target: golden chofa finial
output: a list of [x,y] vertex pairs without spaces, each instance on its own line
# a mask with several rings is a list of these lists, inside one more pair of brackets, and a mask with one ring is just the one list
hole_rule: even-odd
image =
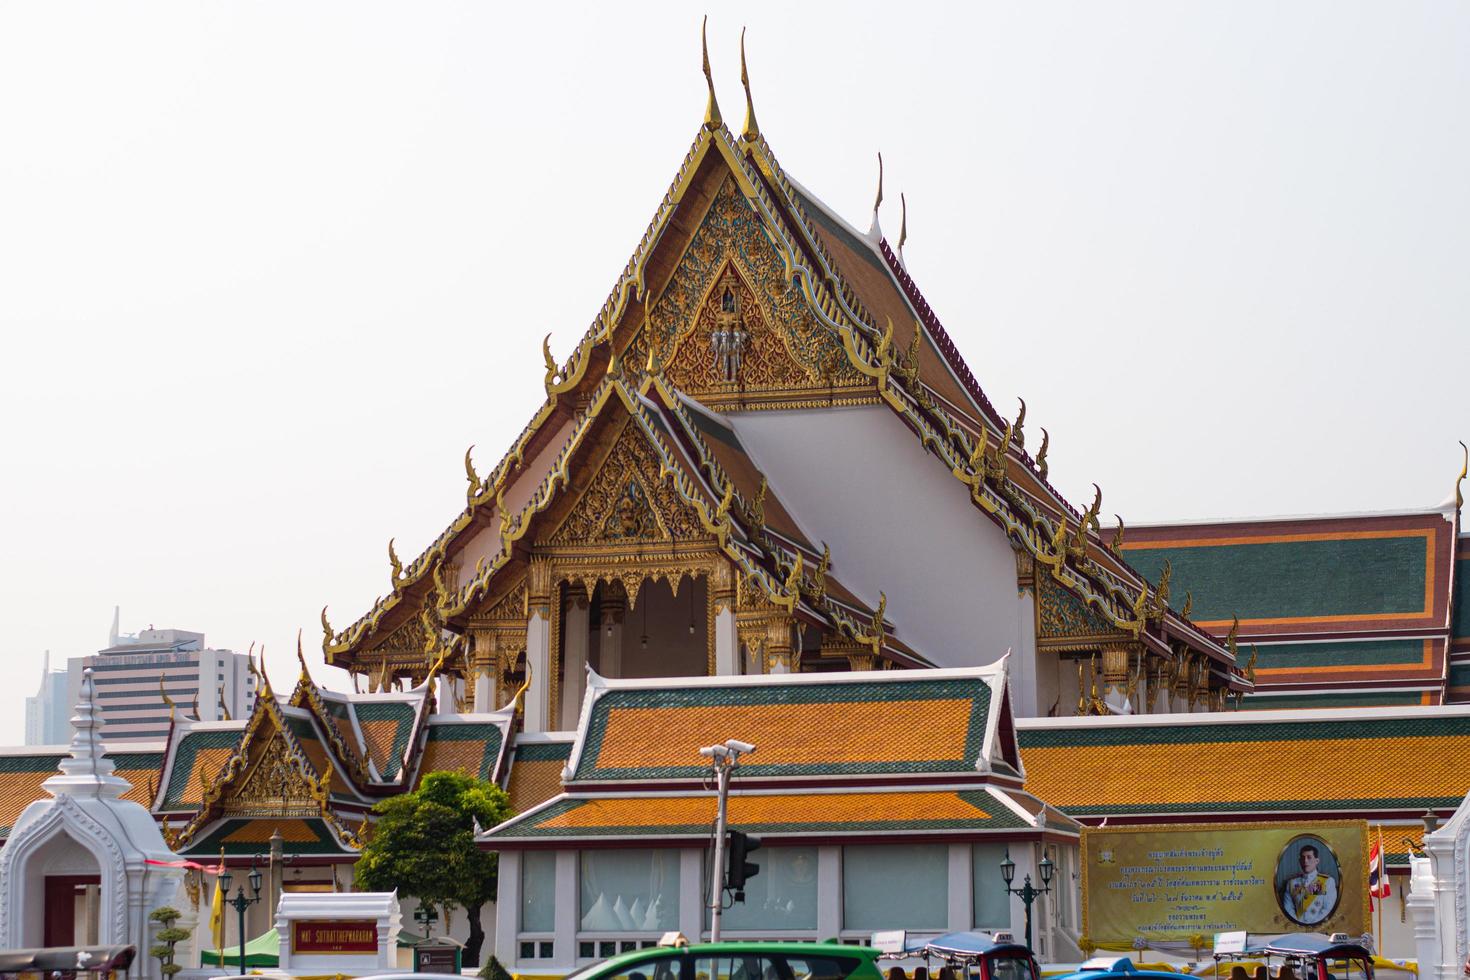
[[706,129],[714,130],[720,128],[723,124],[714,89],[707,43],[707,14],[703,21],[701,31],[702,55],[702,69],[707,82],[708,92],[708,101],[704,125]]
[[881,239],[882,235],[879,219],[879,211],[883,198],[883,161],[881,151],[877,154],[878,162],[878,186],[874,204],[872,222],[868,234],[870,238],[876,240]]
[[1464,500],[1461,488],[1462,483],[1470,472],[1470,449],[1463,440],[1459,442],[1464,453],[1464,460],[1462,464],[1462,469],[1455,482],[1455,499],[1457,512],[1463,508]]
[[741,82],[744,90],[746,102],[746,116],[741,136],[742,140],[751,141],[756,140],[760,135],[755,113],[748,75],[744,42],[746,28],[742,27],[741,38]]
[[901,192],[900,196],[901,204],[901,224],[899,238],[897,248],[897,253],[900,264],[904,266],[903,250],[907,235],[906,228],[906,200],[905,195]]

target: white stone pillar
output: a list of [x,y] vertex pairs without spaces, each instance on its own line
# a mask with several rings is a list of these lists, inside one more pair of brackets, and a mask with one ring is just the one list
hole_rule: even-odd
[[728,607],[717,609],[714,627],[715,651],[715,673],[719,676],[730,676],[740,673],[739,639],[735,611]]
[[585,689],[589,639],[589,604],[585,592],[579,591],[568,604],[563,624],[563,646],[562,695],[560,703],[560,730],[573,732],[577,729]]
[[499,633],[492,629],[478,629],[473,632],[473,710],[477,712],[492,712],[503,706],[500,702],[502,696],[499,681],[501,671],[500,652],[506,645]]
[[973,904],[973,871],[971,846],[967,844],[950,844],[949,849],[948,874],[949,899],[948,904],[948,927],[950,931],[971,931],[974,927]]
[[823,846],[818,848],[817,931],[820,937],[837,937],[842,929],[843,902],[843,883],[842,850],[841,846]]
[[556,654],[551,649],[551,620],[554,589],[550,562],[543,558],[533,558],[528,569],[528,614],[526,636],[526,667],[530,673],[529,686],[525,696],[523,730],[529,733],[549,731],[553,721],[550,715],[551,697],[551,657]]
[[679,931],[694,942],[700,942],[707,936],[709,929],[708,895],[703,878],[705,849],[684,849],[680,853]]
[[717,561],[715,568],[707,580],[707,587],[710,591],[712,600],[710,607],[714,615],[713,634],[715,675],[720,676],[730,676],[742,673],[740,643],[735,610],[737,594],[734,572],[726,561]]
[[494,955],[507,970],[515,973],[519,968],[517,964],[519,923],[521,906],[521,875],[520,862],[521,852],[517,850],[506,850],[499,853],[498,882],[492,950]]
[[532,610],[527,625],[526,669],[531,673],[530,684],[525,696],[524,713],[524,732],[537,733],[549,730],[550,698],[550,631],[549,610],[543,609]]
[[556,851],[555,890],[555,929],[554,933],[555,951],[553,966],[556,972],[569,973],[573,971],[577,958],[576,935],[580,920],[579,891],[579,852],[574,850]]

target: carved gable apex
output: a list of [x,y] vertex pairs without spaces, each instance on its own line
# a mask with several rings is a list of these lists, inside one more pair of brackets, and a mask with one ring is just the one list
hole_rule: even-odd
[[762,231],[760,219],[728,176],[719,189],[624,360],[640,368],[648,364],[650,342],[657,366],[676,387],[711,407],[728,409],[853,403],[872,400],[872,385],[850,366],[838,335],[815,319],[799,286],[786,278],[784,264]]
[[696,512],[660,474],[659,462],[638,427],[626,424],[599,469],[569,512],[545,543],[556,545],[648,545],[707,538]]
[[240,781],[228,789],[219,806],[223,816],[277,815],[317,816],[321,809],[318,787],[303,770],[302,765],[290,750],[281,732],[277,730],[248,765]]

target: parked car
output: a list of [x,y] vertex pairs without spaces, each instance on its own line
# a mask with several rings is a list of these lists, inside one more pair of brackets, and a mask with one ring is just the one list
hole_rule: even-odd
[[767,942],[737,942],[688,945],[663,945],[631,951],[582,968],[569,975],[565,980],[884,980],[875,964],[877,951],[867,947],[825,943]]
[[1074,971],[1049,978],[1049,980],[1102,980],[1109,977],[1125,977],[1131,980],[1182,980],[1182,975],[1175,971],[1139,969],[1128,956],[1104,956],[1092,958],[1084,962]]

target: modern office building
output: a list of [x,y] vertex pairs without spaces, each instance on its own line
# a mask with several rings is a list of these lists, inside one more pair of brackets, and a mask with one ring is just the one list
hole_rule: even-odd
[[70,729],[68,722],[69,714],[67,701],[68,673],[65,669],[52,669],[50,662],[50,651],[46,650],[43,664],[43,675],[36,696],[26,698],[26,720],[25,745],[46,745],[63,744],[68,741]]
[[[95,702],[105,723],[108,741],[156,741],[167,736],[171,712],[188,719],[211,720],[245,717],[252,707],[255,685],[246,654],[208,647],[203,632],[149,627],[135,634],[121,634],[116,610],[106,646],[93,655],[69,658],[64,683],[37,712],[40,717],[58,719],[44,737],[49,744],[64,744],[68,739],[67,714],[79,695],[83,669],[93,668],[96,688]],[[31,734],[29,702],[43,699],[28,699],[28,739]]]

